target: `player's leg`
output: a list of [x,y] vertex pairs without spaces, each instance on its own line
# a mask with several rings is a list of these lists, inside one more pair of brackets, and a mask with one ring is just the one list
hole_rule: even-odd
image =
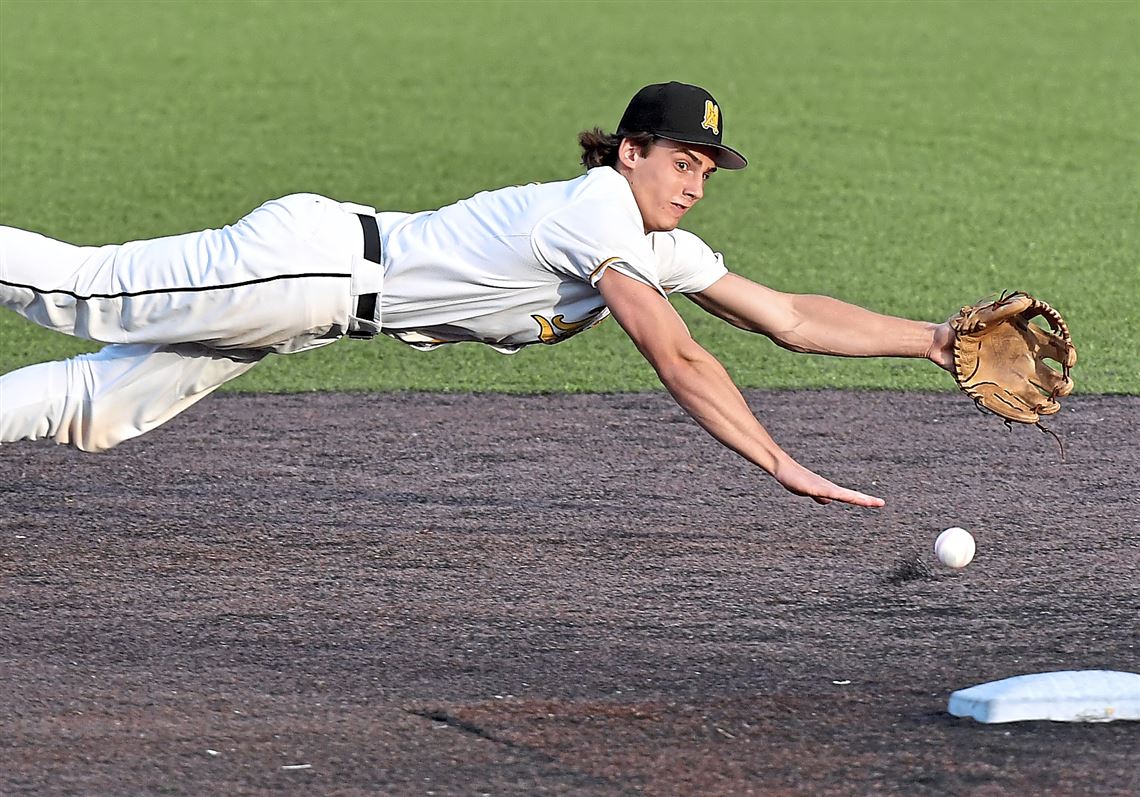
[[217,348],[298,348],[289,341],[342,335],[351,315],[354,274],[362,262],[363,237],[359,219],[342,204],[308,193],[269,201],[232,225],[217,229],[101,247],[79,247],[27,231],[0,227],[0,304],[49,329],[107,343],[200,343]]
[[[75,301],[73,297],[77,277],[83,273],[86,265],[98,260],[106,260],[112,247],[87,247],[56,240],[34,232],[0,225],[0,304],[47,328],[67,334],[74,334]],[[56,290],[61,292],[57,298],[49,292]]]
[[236,359],[198,345],[189,344],[165,346],[136,344],[107,346],[97,353],[78,356],[69,360],[36,364],[0,376],[0,442],[47,439],[90,452],[103,451],[160,425],[214,391],[219,385],[244,373],[265,355],[261,352],[232,353]]

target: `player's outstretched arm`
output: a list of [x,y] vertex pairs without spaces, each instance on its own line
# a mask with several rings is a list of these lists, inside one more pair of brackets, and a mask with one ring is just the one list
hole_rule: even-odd
[[766,471],[788,490],[826,504],[834,500],[867,507],[883,506],[883,499],[838,486],[799,464],[778,446],[752,413],[740,392],[718,360],[692,339],[683,321],[669,302],[648,285],[610,269],[599,281],[598,286],[612,314],[656,371],[662,382],[682,408],[716,439]]
[[799,352],[856,357],[880,356],[926,358],[948,371],[952,368],[952,350],[953,334],[948,323],[938,324],[883,315],[827,296],[785,293],[771,289],[731,272],[702,292],[690,295],[691,299],[705,310],[742,329],[765,335],[784,348]]

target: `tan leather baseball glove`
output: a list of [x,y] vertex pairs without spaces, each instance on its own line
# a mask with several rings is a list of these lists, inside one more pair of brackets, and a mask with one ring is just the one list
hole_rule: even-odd
[[[959,387],[981,407],[1009,421],[1038,425],[1042,416],[1056,414],[1060,408],[1057,398],[1069,394],[1074,386],[1069,371],[1076,363],[1077,355],[1069,330],[1061,315],[1048,304],[1022,292],[1013,292],[994,301],[964,307],[949,322],[956,335],[954,346],[954,374]],[[1038,316],[1043,317],[1049,329],[1031,321]]]

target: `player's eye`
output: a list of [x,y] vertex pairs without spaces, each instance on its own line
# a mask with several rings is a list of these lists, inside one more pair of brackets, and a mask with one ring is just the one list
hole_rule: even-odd
[[679,171],[687,171],[689,168],[689,164],[687,161],[679,160],[675,163]]

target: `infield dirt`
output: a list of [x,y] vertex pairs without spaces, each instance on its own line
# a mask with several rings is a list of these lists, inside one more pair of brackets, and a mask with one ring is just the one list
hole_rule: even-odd
[[[226,395],[209,399],[159,430],[101,456],[45,445],[10,445],[0,450],[0,793],[7,795],[1034,795],[1120,795],[1140,793],[1140,723],[983,725],[946,714],[951,690],[1020,673],[1064,669],[1139,670],[1140,398],[1075,396],[1051,425],[1066,442],[1064,463],[1051,437],[980,414],[958,395],[824,392],[747,393],[760,419],[797,459],[840,483],[886,497],[882,511],[818,505],[787,493],[710,439],[664,395],[540,396],[386,394]],[[939,530],[965,526],[978,540],[977,559],[961,572],[941,568],[931,550]]]

